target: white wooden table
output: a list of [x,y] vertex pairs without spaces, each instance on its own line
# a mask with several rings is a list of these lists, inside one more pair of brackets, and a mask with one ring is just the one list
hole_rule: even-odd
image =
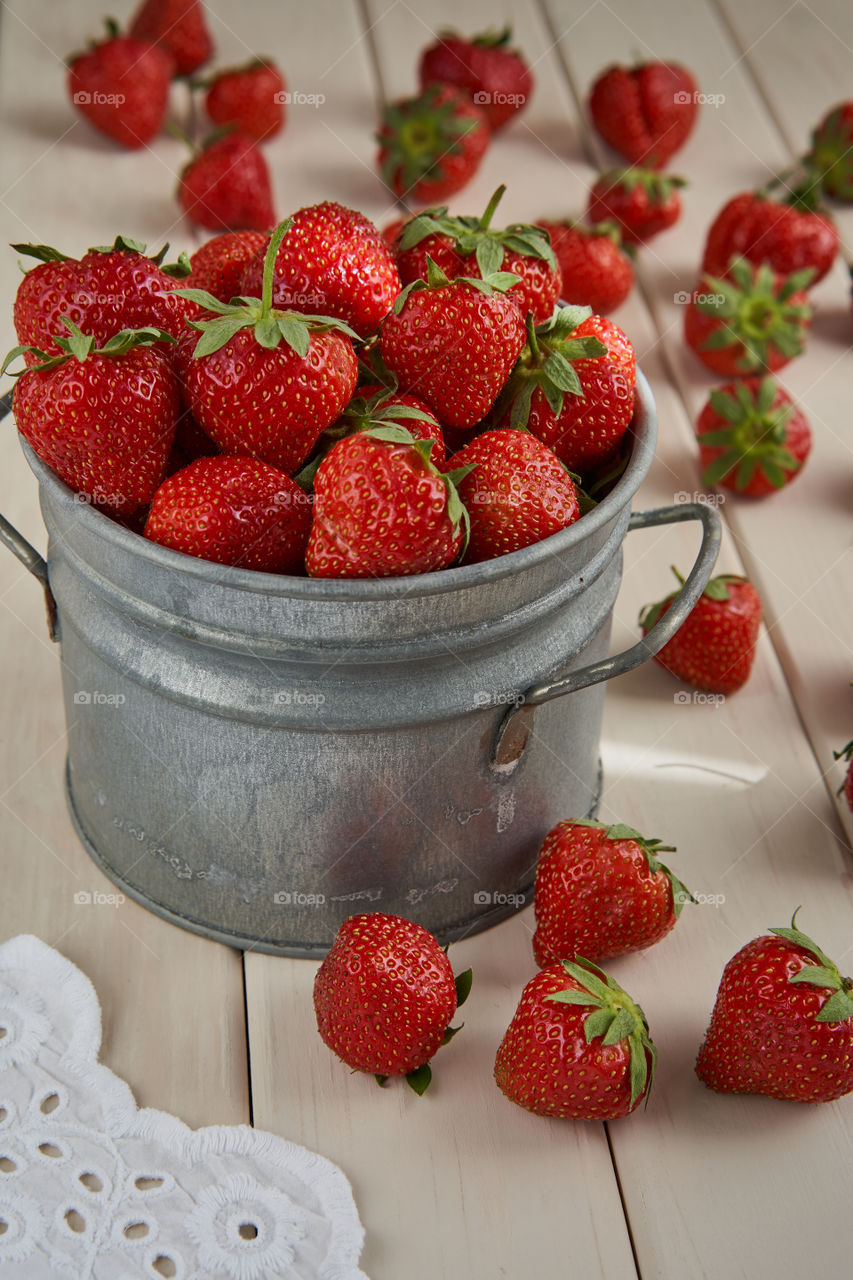
[[[437,1062],[435,1085],[422,1101],[401,1086],[381,1091],[339,1065],[315,1035],[310,995],[315,964],[237,952],[177,929],[128,900],[120,908],[74,904],[78,890],[110,890],[72,833],[62,794],[65,733],[59,691],[59,655],[47,640],[39,591],[11,555],[0,555],[0,938],[31,931],[66,954],[93,980],[104,1007],[104,1062],[129,1081],[140,1103],[174,1112],[192,1125],[249,1122],[309,1146],[338,1162],[351,1180],[368,1237],[362,1265],[373,1280],[564,1276],[680,1280],[849,1275],[848,1219],[853,1189],[853,1097],[815,1109],[708,1092],[692,1069],[723,965],[743,943],[803,907],[799,921],[842,966],[853,967],[851,817],[833,795],[843,775],[831,752],[853,737],[851,374],[853,323],[842,262],[813,294],[818,310],[807,353],[782,375],[815,428],[814,454],[793,488],[760,504],[726,496],[721,569],[748,572],[763,596],[767,620],[751,682],[721,707],[677,700],[681,687],[653,663],[616,682],[606,695],[603,814],[677,844],[676,869],[694,890],[726,901],[687,909],[673,936],[651,951],[610,965],[648,1014],[661,1059],[649,1110],[609,1126],[544,1121],[507,1104],[490,1079],[494,1052],[532,966],[532,911],[453,948],[454,965],[476,969],[464,1032]],[[583,117],[582,102],[593,77],[610,61],[661,55],[682,60],[720,105],[707,105],[676,167],[690,180],[682,222],[642,253],[637,292],[616,316],[633,339],[658,401],[661,428],[658,457],[636,506],[665,504],[700,488],[692,423],[712,381],[681,343],[678,291],[693,288],[706,225],[730,194],[762,183],[805,147],[809,126],[853,88],[853,17],[847,0],[749,1],[610,0],[583,7],[564,0],[288,0],[214,1],[209,7],[221,66],[266,51],[279,58],[294,92],[325,97],[321,105],[292,105],[286,131],[268,147],[280,215],[327,197],[354,205],[383,224],[395,211],[375,173],[373,133],[380,100],[412,91],[419,49],[447,24],[474,31],[510,20],[535,69],[538,87],[528,110],[494,143],[475,182],[454,203],[459,212],[479,211],[498,182],[507,181],[506,219],[581,213],[592,174],[606,159]],[[2,6],[0,212],[4,241],[42,240],[76,254],[121,232],[179,249],[199,242],[172,199],[183,147],[165,136],[140,153],[123,153],[75,119],[65,97],[62,58],[100,28],[101,0],[9,0]],[[676,527],[629,539],[613,648],[631,643],[639,607],[670,589],[669,563],[690,563],[696,535]],[[0,510],[36,544],[45,544],[34,485],[8,421],[0,439]],[[14,253],[0,254],[0,333],[4,350],[14,343],[10,304],[19,276]],[[853,247],[853,216],[842,211],[838,221]],[[175,90],[175,115],[186,116],[186,94]]]

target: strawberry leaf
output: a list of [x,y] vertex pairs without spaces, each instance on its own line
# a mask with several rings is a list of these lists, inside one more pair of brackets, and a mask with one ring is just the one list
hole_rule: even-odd
[[245,313],[235,315],[223,316],[219,319],[207,322],[191,321],[191,327],[201,330],[201,336],[192,353],[193,358],[202,358],[212,354],[224,346],[229,340],[248,325]]
[[628,1009],[623,1008],[618,1011],[612,1021],[603,1041],[604,1045],[611,1046],[618,1043],[635,1030],[635,1015]]
[[838,988],[839,975],[837,971],[834,972],[822,966],[809,964],[789,979],[791,984],[805,984],[836,989]]
[[[254,336],[259,345],[270,350],[277,348],[283,335],[276,317],[271,313],[260,318],[253,327]],[[308,346],[308,331],[302,326],[305,339],[304,350],[299,353],[304,356],[307,352]]]
[[446,1045],[464,1028],[464,1023],[457,1027],[448,1027],[445,1032],[440,1044],[440,1048]]
[[[269,345],[276,345],[280,336],[288,346],[300,356],[304,358],[308,352],[310,344],[310,336],[308,328],[304,321],[298,319],[291,314],[279,314],[275,314],[275,322],[277,333],[276,342]],[[255,331],[257,337],[257,325]]]
[[821,1022],[843,1022],[853,1017],[853,999],[847,990],[838,990],[826,1001],[814,1019]]
[[455,987],[456,993],[457,1009],[463,1005],[469,996],[472,987],[473,977],[473,973],[471,968],[470,968],[455,976]]
[[606,1035],[619,1016],[610,1007],[602,1007],[589,1014],[584,1021],[584,1033],[586,1041],[589,1045],[594,1038]]
[[428,1087],[432,1079],[432,1072],[428,1062],[418,1068],[406,1074],[405,1078],[408,1084],[418,1096],[422,1096]]

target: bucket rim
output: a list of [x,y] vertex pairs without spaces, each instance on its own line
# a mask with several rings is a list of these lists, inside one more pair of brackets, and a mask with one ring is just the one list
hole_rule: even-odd
[[601,502],[569,527],[527,547],[490,560],[420,574],[372,578],[326,579],[277,574],[219,564],[161,546],[126,528],[81,498],[18,436],[25,456],[44,493],[97,537],[166,570],[187,575],[207,585],[235,589],[257,594],[317,600],[364,602],[436,595],[493,582],[531,569],[554,556],[568,552],[591,536],[628,506],[646,476],[654,456],[657,434],[656,406],[648,381],[638,367],[636,375],[635,412],[628,430],[632,443],[628,464],[614,486]]

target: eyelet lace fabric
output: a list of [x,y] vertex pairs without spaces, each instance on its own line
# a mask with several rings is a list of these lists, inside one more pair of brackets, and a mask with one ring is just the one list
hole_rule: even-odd
[[101,1038],[100,1006],[92,984],[74,965],[34,936],[22,935],[0,946],[0,1275],[5,1280],[274,1280],[368,1280],[357,1266],[364,1236],[347,1178],[333,1163],[300,1146],[248,1126],[214,1126],[194,1131],[166,1112],[138,1108],[127,1084],[97,1061]]

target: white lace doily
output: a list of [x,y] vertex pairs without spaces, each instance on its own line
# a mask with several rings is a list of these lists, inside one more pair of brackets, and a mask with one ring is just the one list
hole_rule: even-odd
[[138,1108],[126,1083],[97,1061],[101,1036],[99,1001],[90,982],[74,965],[34,936],[21,935],[0,946],[0,1275],[5,1280],[171,1280],[368,1280],[357,1267],[364,1236],[347,1179],[334,1164],[304,1148],[248,1126],[216,1126],[194,1131],[166,1112]]

